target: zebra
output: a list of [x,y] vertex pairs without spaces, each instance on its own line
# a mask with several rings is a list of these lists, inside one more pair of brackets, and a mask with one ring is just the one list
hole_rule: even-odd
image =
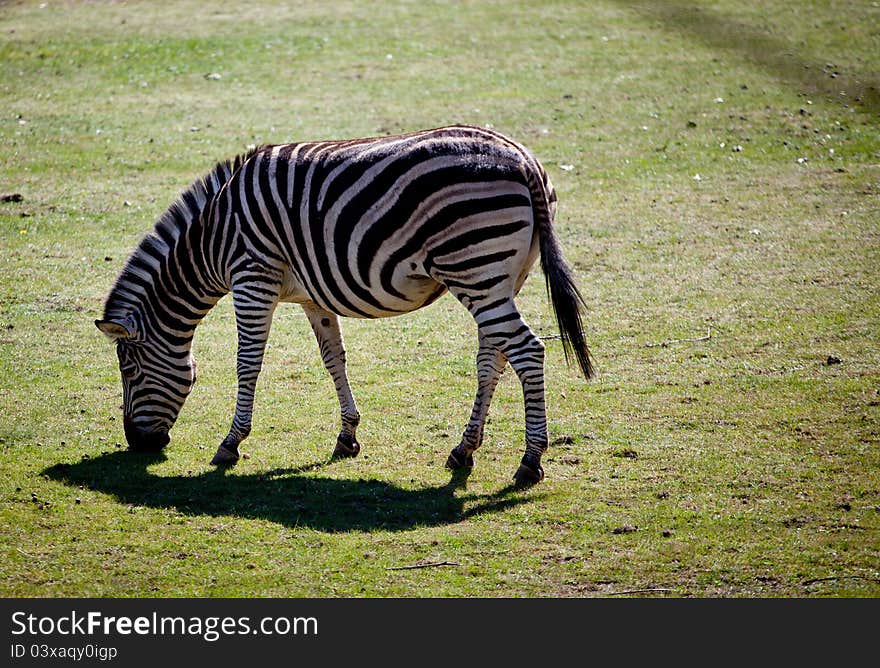
[[239,446],[251,431],[255,389],[275,308],[282,301],[301,305],[317,340],[324,365],[335,386],[342,422],[332,457],[356,457],[361,447],[355,434],[361,418],[346,375],[346,357],[339,317],[380,318],[400,315],[427,306],[449,291],[470,313],[478,327],[477,390],[471,414],[458,445],[448,455],[446,467],[469,471],[481,442],[491,397],[508,362],[521,382],[525,409],[525,452],[514,476],[516,484],[532,485],[545,477],[540,458],[548,446],[544,380],[544,344],[525,322],[514,301],[539,255],[568,363],[575,359],[586,378],[593,376],[593,362],[584,335],[585,304],[553,229],[558,197],[546,171],[528,149],[496,131],[461,124],[389,137],[264,145],[221,163],[182,193],[130,255],[107,296],[97,328],[115,342],[123,387],[123,426],[131,450],[159,451],[170,441],[169,433],[197,378],[191,347],[197,325],[224,295],[231,293],[237,329],[237,394],[232,425],[210,463],[226,467],[239,460]]

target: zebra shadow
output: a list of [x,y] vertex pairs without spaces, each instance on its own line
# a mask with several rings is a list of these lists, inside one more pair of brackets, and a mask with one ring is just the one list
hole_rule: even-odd
[[165,455],[121,451],[108,453],[73,464],[60,463],[43,470],[43,475],[65,484],[108,494],[121,503],[160,509],[172,509],[187,515],[226,516],[268,520],[289,527],[306,527],[325,532],[341,532],[383,530],[401,531],[421,527],[456,523],[475,516],[503,511],[537,498],[534,491],[526,493],[512,485],[491,494],[465,493],[466,474],[455,473],[446,485],[409,490],[381,480],[327,478],[314,473],[332,462],[319,462],[295,468],[285,468],[244,475],[222,469],[191,475],[155,475],[148,468],[165,460]]

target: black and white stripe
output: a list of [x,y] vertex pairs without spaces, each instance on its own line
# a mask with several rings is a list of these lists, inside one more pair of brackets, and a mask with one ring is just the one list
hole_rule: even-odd
[[542,343],[524,321],[513,301],[539,254],[567,354],[575,357],[587,377],[592,371],[581,321],[583,304],[552,229],[556,196],[545,170],[523,146],[497,133],[475,127],[455,126],[393,137],[266,146],[222,164],[187,190],[131,255],[108,298],[99,328],[117,341],[123,376],[126,432],[132,447],[162,447],[196,376],[190,350],[195,327],[223,295],[232,293],[237,323],[239,388],[233,425],[214,457],[215,465],[237,460],[238,446],[250,431],[254,392],[275,307],[281,301],[301,303],[318,340],[322,357],[336,388],[343,418],[335,455],[357,455],[356,430],[360,417],[345,373],[345,355],[337,317],[379,318],[407,313],[431,303],[447,290],[469,310],[478,326],[478,390],[469,423],[446,465],[452,468],[471,465],[473,452],[479,447],[491,397],[503,368],[509,362],[523,385],[526,422],[526,451],[516,477],[521,482],[535,482],[543,476],[539,458],[547,446]]

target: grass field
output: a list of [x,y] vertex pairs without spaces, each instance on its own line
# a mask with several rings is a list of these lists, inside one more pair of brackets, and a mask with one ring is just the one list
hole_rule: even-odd
[[[419,2],[5,2],[0,11],[0,196],[0,277],[0,596],[144,596],[877,597],[880,593],[880,12],[877,2],[626,2]],[[250,456],[225,473],[207,465],[231,421],[235,390],[234,321],[226,299],[203,322],[194,341],[200,376],[163,456],[135,455],[122,448],[121,392],[114,350],[92,324],[125,257],[182,189],[211,167],[254,144],[396,133],[457,122],[490,126],[526,143],[548,168],[560,196],[557,230],[590,308],[588,333],[600,376],[588,384],[565,364],[559,341],[547,340],[548,409],[553,445],[545,457],[546,481],[525,491],[509,486],[524,446],[520,384],[508,369],[495,396],[484,445],[469,478],[452,477],[442,466],[465,424],[475,388],[475,329],[465,311],[448,297],[413,315],[375,322],[344,321],[352,385],[362,413],[360,458],[330,462],[338,424],[337,403],[306,320],[293,305],[278,310],[258,390],[254,430],[242,449]],[[556,333],[537,269],[518,300],[528,322],[543,337]]]

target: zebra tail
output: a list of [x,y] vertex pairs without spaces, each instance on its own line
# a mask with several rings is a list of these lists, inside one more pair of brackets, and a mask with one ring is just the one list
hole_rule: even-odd
[[539,244],[542,270],[545,276],[547,293],[554,310],[566,359],[569,364],[575,358],[585,378],[590,379],[595,375],[594,366],[584,333],[583,322],[586,311],[586,304],[575,282],[571,269],[565,260],[559,243],[553,228],[547,195],[543,187],[539,185],[541,196],[534,205],[534,214],[539,237]]

